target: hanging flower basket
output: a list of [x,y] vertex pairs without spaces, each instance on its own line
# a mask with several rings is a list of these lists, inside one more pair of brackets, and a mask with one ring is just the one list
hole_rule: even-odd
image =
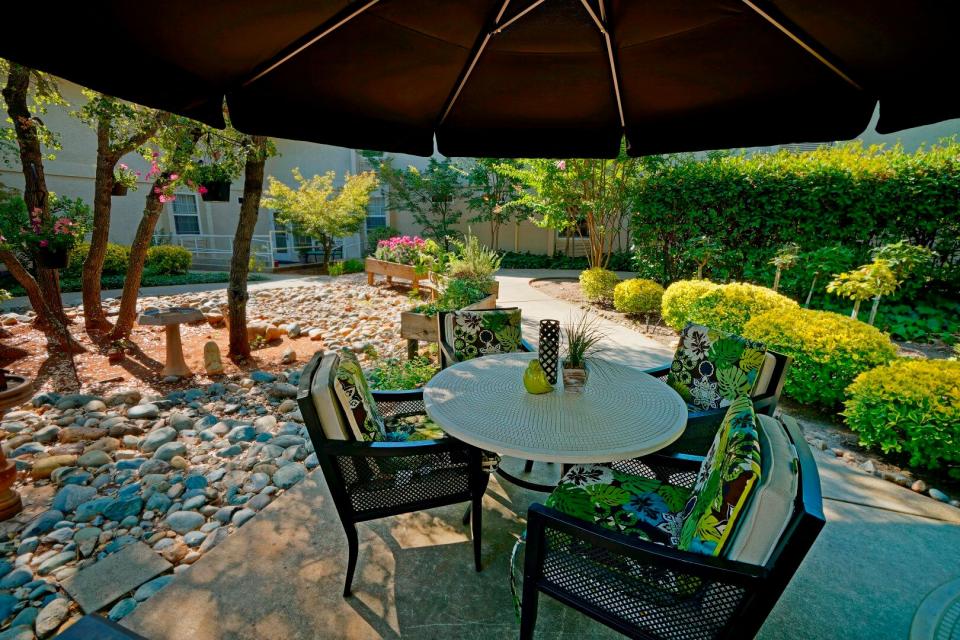
[[126,196],[128,192],[128,187],[125,185],[117,183],[114,183],[111,194],[114,196]]
[[38,247],[35,253],[37,264],[41,267],[51,269],[63,269],[68,266],[69,256],[69,250],[65,248],[60,248]]
[[202,188],[200,191],[202,199],[207,202],[228,202],[230,198],[231,181],[212,181],[210,182],[201,183]]

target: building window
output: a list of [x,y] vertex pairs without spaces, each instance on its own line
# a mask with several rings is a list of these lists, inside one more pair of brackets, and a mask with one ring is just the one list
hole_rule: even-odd
[[197,197],[195,194],[176,194],[173,203],[173,212],[175,231],[177,235],[198,235],[201,233]]
[[578,228],[572,228],[568,230],[558,230],[557,234],[559,238],[566,238],[569,232],[571,238],[581,238],[585,239],[589,237],[589,226],[585,220],[578,223]]
[[368,206],[368,211],[366,219],[366,229],[369,230],[379,228],[383,228],[387,226],[387,216],[384,198],[383,196],[371,196]]
[[273,235],[274,245],[274,250],[279,253],[286,253],[288,249],[288,238],[287,233],[288,229],[287,225],[274,218],[274,231]]

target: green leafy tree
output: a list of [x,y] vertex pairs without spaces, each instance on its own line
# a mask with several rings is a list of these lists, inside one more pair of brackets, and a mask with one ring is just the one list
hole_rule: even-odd
[[381,160],[378,167],[380,177],[388,186],[388,204],[391,209],[410,213],[425,235],[431,237],[448,250],[455,231],[454,227],[462,219],[462,211],[456,207],[456,202],[463,194],[463,176],[454,161],[447,158],[440,160],[431,157],[426,168],[422,171],[412,165],[403,170],[394,167],[391,159]]
[[776,267],[775,275],[772,290],[778,291],[782,272],[793,267],[797,263],[800,247],[795,243],[791,242],[785,244],[779,249],[774,257],[770,262]]
[[697,268],[696,279],[702,279],[704,270],[711,258],[721,250],[720,244],[712,238],[708,236],[701,236],[689,244],[684,253],[685,257],[695,263]]
[[803,306],[808,309],[818,281],[824,274],[832,274],[842,272],[850,267],[854,260],[853,251],[841,245],[832,245],[809,252],[800,255],[800,264],[811,283]]
[[[853,300],[854,304],[850,318],[857,319],[861,302],[872,298],[891,294],[895,291],[899,283],[887,260],[878,259],[853,271],[839,274],[827,286],[828,292]],[[871,316],[871,325],[874,318]]]
[[119,164],[124,155],[135,152],[142,152],[144,146],[156,133],[159,128],[170,116],[166,113],[130,103],[92,91],[83,90],[88,101],[73,114],[96,132],[97,152],[94,187],[93,224],[89,251],[84,259],[82,275],[82,294],[85,328],[93,338],[109,331],[113,325],[108,321],[101,304],[101,280],[109,236],[112,205],[112,193]]
[[335,239],[359,232],[364,223],[371,193],[378,185],[377,175],[371,171],[353,175],[347,174],[341,187],[335,187],[336,174],[332,171],[306,179],[298,169],[291,171],[298,188],[293,188],[271,176],[268,179],[267,197],[264,201],[264,206],[276,210],[278,220],[283,223],[289,223],[305,235],[319,240],[324,250],[324,267],[328,269]]
[[524,161],[519,169],[503,168],[504,172],[520,182],[525,188],[522,195],[516,199],[518,206],[528,207],[535,217],[534,221],[538,226],[555,229],[566,235],[568,256],[572,250],[571,238],[578,237],[588,242],[587,260],[591,268],[606,268],[630,209],[631,193],[635,180],[643,165],[640,160],[628,156],[623,145],[617,159],[578,159],[560,160],[534,159]]
[[[52,78],[27,67],[0,59],[0,76],[5,76],[2,94],[7,112],[7,122],[13,126],[0,128],[0,152],[6,153],[3,159],[8,160],[16,151],[24,178],[23,199],[28,212],[34,212],[47,225],[50,221],[49,194],[46,184],[43,160],[59,146],[57,138],[34,113],[43,114],[49,104],[65,105]],[[9,272],[23,287],[38,317],[37,327],[44,331],[50,350],[72,353],[84,351],[83,347],[72,338],[68,328],[70,322],[64,313],[57,270],[37,266],[34,274],[24,267],[16,253],[0,240],[0,258]],[[48,151],[45,157],[44,148]]]
[[517,177],[521,162],[515,159],[493,158],[478,158],[469,169],[465,171],[467,192],[469,196],[467,200],[467,207],[475,214],[468,222],[485,222],[489,224],[491,248],[499,250],[499,234],[501,226],[524,215],[526,209],[518,204],[523,194],[523,185]]
[[[886,261],[900,285],[913,276],[926,272],[937,256],[936,252],[925,247],[911,244],[904,240],[882,246],[873,252],[874,259]],[[869,324],[874,324],[881,297],[879,294],[874,297],[869,318]],[[929,279],[929,275],[924,275],[924,280]]]
[[152,165],[147,177],[152,182],[146,196],[143,214],[138,224],[133,241],[116,323],[108,336],[108,340],[113,341],[129,338],[136,316],[138,295],[147,254],[155,228],[164,204],[175,201],[174,190],[180,185],[185,183],[184,173],[201,155],[200,139],[210,130],[198,122],[179,116],[167,114],[157,132],[144,149],[144,156]]

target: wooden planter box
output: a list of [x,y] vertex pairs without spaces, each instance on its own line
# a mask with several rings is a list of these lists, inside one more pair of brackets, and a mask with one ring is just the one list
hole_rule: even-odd
[[[416,355],[419,341],[434,342],[439,342],[439,314],[432,316],[411,311],[402,311],[401,316],[401,337],[408,340],[408,357],[412,358]],[[479,310],[496,308],[497,302],[497,294],[492,294],[477,302],[464,308],[464,310]]]
[[392,284],[394,277],[406,280],[419,287],[419,281],[427,279],[426,275],[422,275],[418,274],[415,267],[398,263],[379,260],[369,257],[365,258],[365,270],[367,274],[368,285],[373,285],[375,280],[375,275],[384,275],[388,284]]

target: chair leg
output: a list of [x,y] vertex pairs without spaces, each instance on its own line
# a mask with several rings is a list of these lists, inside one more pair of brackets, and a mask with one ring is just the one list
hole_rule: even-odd
[[471,513],[472,509],[469,503],[466,509],[462,518],[462,525],[467,525],[470,521]]
[[350,524],[344,523],[344,528],[346,533],[348,544],[348,562],[343,596],[348,598],[351,594],[352,581],[356,567],[358,556],[358,536],[355,524],[351,523]]
[[533,469],[533,467],[534,461],[530,460],[526,460],[525,462],[524,469],[524,473],[530,473]]
[[538,611],[538,600],[539,592],[536,587],[528,588],[525,580],[522,591],[520,630],[519,636],[521,640],[533,640],[535,627]]

